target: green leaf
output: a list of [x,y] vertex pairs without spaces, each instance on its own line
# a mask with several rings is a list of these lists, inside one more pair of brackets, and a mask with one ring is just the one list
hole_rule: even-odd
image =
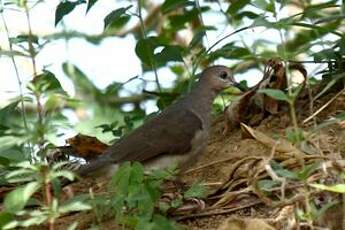
[[314,61],[319,62],[317,61],[330,60],[336,60],[340,58],[339,52],[338,52],[333,49],[325,49],[321,51],[313,54],[312,56],[314,57]]
[[17,51],[12,51],[4,50],[0,49],[0,57],[4,55],[5,56],[13,57],[18,56],[26,57],[30,57],[30,55]]
[[10,172],[6,174],[5,179],[10,183],[17,183],[22,182],[20,183],[31,181],[34,177],[34,171],[29,169],[21,168],[19,169],[10,171]]
[[291,100],[290,99],[282,90],[274,89],[261,89],[257,92],[262,93],[263,93],[277,100],[285,101],[289,103],[290,103]]
[[235,15],[237,14],[239,10],[243,9],[249,2],[250,4],[250,0],[238,0],[236,1],[232,1],[228,9],[227,8],[227,13],[229,13],[231,15]]
[[264,180],[259,180],[258,183],[258,188],[263,191],[269,192],[274,188],[281,185],[281,182],[279,181],[263,179]]
[[309,186],[319,189],[332,192],[341,193],[345,193],[345,184],[338,184],[330,186],[325,185],[321,184],[309,184]]
[[29,42],[29,41],[36,44],[40,44],[38,42],[38,36],[34,35],[21,34],[16,37],[14,37],[10,38],[10,42],[14,44],[17,44],[25,42]]
[[0,165],[3,166],[7,167],[11,162],[11,160],[5,157],[0,156]]
[[182,14],[173,15],[169,16],[169,22],[171,27],[173,31],[177,31],[181,29],[186,27],[186,23],[191,23],[191,22],[199,17],[199,14],[210,10],[210,7],[199,7],[201,8],[194,7],[193,9],[189,10],[184,10]]
[[301,141],[305,140],[304,133],[302,129],[286,129],[285,132],[286,133],[286,137],[290,143],[291,142],[293,144],[297,144],[303,142]]
[[251,51],[246,48],[236,46],[233,42],[231,42],[216,50],[210,53],[208,57],[209,61],[213,61],[220,58],[233,59],[245,59],[246,57],[251,55]]
[[117,23],[126,12],[126,11],[132,7],[132,5],[129,6],[125,8],[120,8],[113,11],[107,15],[104,19],[104,30],[105,30],[113,24]]
[[298,180],[299,179],[297,174],[296,173],[289,170],[283,168],[278,162],[274,161],[270,161],[271,166],[275,173],[279,176],[286,178]]
[[194,183],[183,195],[185,199],[192,198],[205,198],[206,194],[206,187],[200,184],[196,183]]
[[168,219],[168,218],[161,215],[155,214],[153,217],[153,218],[152,222],[155,223],[156,227],[156,228],[153,229],[157,229],[172,230],[176,230],[183,229],[179,224],[172,220]]
[[128,193],[129,182],[131,173],[131,163],[129,162],[124,162],[119,168],[113,177],[111,183],[111,187],[115,188],[117,194],[122,195],[127,195]]
[[73,201],[69,201],[59,207],[58,212],[59,210],[59,213],[79,212],[80,211],[90,210],[92,207],[84,201],[76,200],[71,200]]
[[90,97],[95,98],[101,94],[101,92],[88,77],[88,76],[76,66],[68,62],[66,62],[62,64],[63,71],[72,81],[75,87],[77,92],[83,97]]
[[253,12],[249,11],[242,11],[244,12],[240,12],[234,15],[233,16],[234,19],[237,20],[241,20],[246,17],[250,19],[254,19],[258,17],[259,17],[259,15]]
[[4,124],[8,122],[8,120],[7,120],[11,115],[12,114],[14,113],[17,108],[18,104],[19,104],[20,100],[16,100],[12,102],[4,107],[0,109],[0,123]]
[[[135,50],[136,53],[138,57],[139,57],[143,64],[150,68],[154,64],[160,66],[164,65],[168,62],[170,61],[183,62],[182,53],[183,48],[181,46],[167,45],[166,42],[162,38],[152,36],[154,37],[143,38],[145,39],[140,39],[137,43]],[[163,47],[162,51],[157,53],[155,53],[155,49],[159,47]]]
[[195,4],[191,1],[185,0],[165,0],[161,7],[161,10],[163,14],[165,14],[169,12],[177,9],[178,8],[185,7],[189,5],[193,5]]
[[206,35],[206,31],[211,30],[216,30],[216,28],[212,26],[204,26],[200,28],[195,32],[195,33],[191,41],[188,46],[189,51],[190,50],[194,48],[196,46],[200,44],[202,44],[202,40],[205,35]]
[[131,169],[130,177],[130,181],[131,185],[137,185],[143,182],[144,178],[144,169],[143,165],[138,162],[133,162]]
[[86,13],[88,13],[88,12],[94,5],[98,0],[88,0],[87,3],[87,8]]
[[158,65],[160,64],[163,65],[170,61],[181,62],[183,62],[183,59],[181,54],[182,48],[183,47],[177,46],[165,46],[162,51],[154,56],[155,60]]
[[2,228],[13,220],[13,215],[11,213],[5,212],[1,212],[0,215],[0,229],[4,229]]
[[319,162],[315,162],[315,163],[307,165],[305,165],[303,169],[297,173],[299,179],[301,180],[305,180],[312,174],[319,169],[320,164]]
[[135,48],[136,55],[138,56],[142,63],[146,64],[149,67],[153,66],[152,65],[154,50],[157,47],[161,44],[158,39],[157,37],[147,37],[149,38],[145,38],[138,40],[138,41]]
[[68,179],[69,181],[73,181],[75,177],[74,173],[70,171],[64,170],[57,170],[59,171],[51,172],[49,176],[50,176],[50,180],[51,180],[61,177]]
[[72,12],[76,6],[80,4],[85,3],[85,1],[84,0],[80,0],[73,2],[67,0],[59,3],[56,9],[55,14],[55,27],[63,18],[63,17]]
[[274,13],[275,11],[274,4],[275,3],[271,1],[267,2],[266,0],[256,0],[252,1],[253,4],[254,5],[258,8],[264,11],[268,11]]
[[21,211],[25,206],[31,196],[40,188],[40,184],[37,182],[31,182],[27,184],[18,188],[11,192],[7,194],[4,200],[4,206],[6,211],[10,213],[15,213]]
[[62,93],[65,94],[65,93],[59,81],[52,72],[51,72],[47,70],[43,70],[43,73],[36,76],[31,82],[31,83],[34,87],[33,89],[38,92],[42,93],[46,93],[50,91],[57,91]]

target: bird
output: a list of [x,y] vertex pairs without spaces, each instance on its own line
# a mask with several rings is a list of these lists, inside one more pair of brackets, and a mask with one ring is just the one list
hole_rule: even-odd
[[163,169],[176,164],[180,172],[186,170],[200,157],[206,147],[212,118],[211,114],[213,101],[220,92],[229,87],[239,85],[235,82],[232,71],[228,67],[220,65],[216,65],[207,68],[199,74],[198,80],[187,95],[164,109],[156,116],[148,120],[142,125],[107,148],[104,153],[89,163],[83,166],[78,170],[77,174],[82,177],[91,175],[110,176],[114,174],[121,163],[128,161],[136,161],[141,162],[146,170]]

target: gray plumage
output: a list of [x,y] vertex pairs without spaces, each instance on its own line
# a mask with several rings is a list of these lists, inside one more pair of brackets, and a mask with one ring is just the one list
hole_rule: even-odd
[[110,170],[113,166],[126,161],[139,161],[143,163],[146,168],[163,168],[176,163],[182,168],[186,168],[205,149],[211,122],[211,112],[213,101],[219,92],[232,85],[236,84],[230,69],[224,66],[214,66],[206,69],[200,74],[199,80],[189,94],[175,103],[169,106],[156,116],[146,122],[141,126],[106,149],[105,153],[79,170],[81,176],[92,174],[100,169],[103,173]]

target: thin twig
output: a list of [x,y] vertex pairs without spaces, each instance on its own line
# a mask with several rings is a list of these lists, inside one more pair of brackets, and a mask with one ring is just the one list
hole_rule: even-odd
[[[24,127],[27,133],[29,133],[29,132],[26,115],[24,101],[24,95],[22,87],[22,82],[20,78],[18,68],[13,55],[11,55],[10,58],[14,68],[19,91],[20,103],[21,110],[21,114],[23,122]],[[10,39],[10,35],[6,20],[2,11],[1,15],[7,38],[7,39],[11,53],[14,52],[13,45]],[[28,142],[28,145],[30,150],[30,154],[32,157],[33,151],[32,146],[30,142]],[[2,0],[0,0],[1,7],[3,5]],[[32,160],[32,158],[29,159]]]
[[[142,35],[144,39],[147,39],[147,35],[146,33],[144,21],[142,17],[142,12],[141,7],[142,9],[141,0],[138,0],[138,15],[140,22],[141,29]],[[162,90],[160,84],[158,75],[155,63],[153,58],[149,55],[150,59],[151,69],[153,70],[155,77],[155,79],[158,91],[161,92],[162,92]]]
[[[32,41],[33,36],[30,18],[29,9],[26,1],[24,4],[24,9],[26,17],[28,29],[28,39],[29,53],[31,58],[33,71],[33,78],[34,80],[37,76],[37,70],[35,56],[36,58],[36,53],[35,49],[33,45],[33,39]],[[38,125],[39,129],[41,129],[43,125],[43,107],[40,100],[41,100],[40,95],[38,92],[34,92],[34,93],[36,100],[37,109],[38,121]],[[43,132],[39,132],[39,137],[38,146],[40,151],[42,151],[44,147],[44,134]]]
[[198,171],[204,168],[206,168],[212,166],[216,164],[223,163],[229,161],[234,160],[234,157],[230,157],[228,158],[219,160],[211,162],[207,164],[202,165],[198,167],[193,168],[185,171],[183,174],[188,174],[193,172]]
[[311,120],[312,119],[325,109],[327,107],[338,97],[343,93],[345,92],[345,88],[339,92],[332,98],[326,103],[310,116],[303,121],[302,123],[304,124]]
[[228,209],[224,209],[213,211],[200,213],[187,215],[183,216],[179,216],[174,218],[174,219],[179,221],[188,219],[198,217],[203,217],[215,215],[227,214],[233,212],[246,208],[247,208],[264,203],[261,201],[256,201],[251,203],[237,207]]

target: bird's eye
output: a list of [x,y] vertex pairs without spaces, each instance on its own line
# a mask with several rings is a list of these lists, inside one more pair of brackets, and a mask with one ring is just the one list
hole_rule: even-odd
[[225,80],[228,76],[229,75],[225,72],[221,72],[219,76],[221,79]]

